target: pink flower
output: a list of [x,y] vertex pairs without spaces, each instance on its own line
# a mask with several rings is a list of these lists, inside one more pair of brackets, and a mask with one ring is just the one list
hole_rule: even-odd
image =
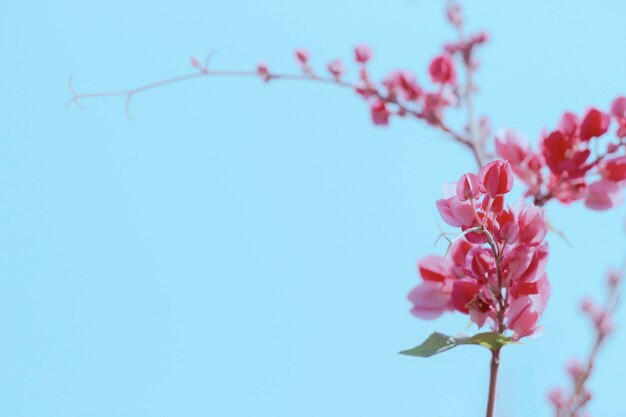
[[[466,314],[479,328],[488,323],[494,331],[504,334],[510,334],[517,339],[534,334],[539,330],[538,323],[550,294],[550,287],[545,271],[548,254],[548,247],[544,240],[548,230],[543,209],[521,203],[514,208],[506,208],[504,195],[512,189],[512,173],[507,161],[494,161],[484,167],[478,175],[471,173],[463,175],[456,184],[451,184],[444,187],[445,198],[437,201],[436,205],[444,221],[454,227],[460,227],[463,232],[449,247],[449,257],[429,256],[418,261],[418,268],[423,284],[413,291],[414,312],[423,316],[436,316],[450,309]],[[434,307],[418,295],[429,294]]]
[[601,136],[607,132],[610,122],[610,116],[607,114],[595,108],[589,109],[584,117],[580,127],[580,136],[583,141],[586,141],[592,138]]
[[328,65],[328,70],[334,78],[338,81],[339,81],[343,74],[344,74],[345,70],[344,66],[341,60],[337,59],[338,60],[331,61]]
[[497,160],[486,165],[480,170],[479,175],[480,180],[486,193],[495,198],[496,197],[508,193],[513,188],[513,175],[509,163],[505,161]]
[[543,141],[543,155],[550,170],[556,175],[560,175],[564,170],[563,165],[566,160],[566,155],[571,147],[571,143],[561,131],[554,131],[547,136]]
[[448,54],[443,54],[434,58],[431,62],[429,67],[429,71],[432,81],[437,83],[446,84],[454,84],[456,79],[454,64],[450,55]]
[[519,241],[528,245],[537,246],[544,240],[547,233],[547,225],[545,213],[545,210],[534,205],[525,205],[521,210],[518,216],[519,232],[520,230],[518,237]]
[[460,270],[466,263],[467,255],[472,246],[473,245],[462,237],[455,240],[450,247],[450,257],[454,265]]
[[372,52],[368,45],[361,44],[357,45],[354,49],[354,53],[355,59],[358,63],[365,64],[372,58]]
[[530,153],[530,146],[526,138],[523,134],[512,129],[501,129],[496,135],[496,140],[495,144],[497,153],[503,160],[508,160],[514,169],[520,166]]
[[578,130],[579,126],[579,122],[578,118],[575,114],[570,112],[563,113],[563,115],[559,124],[558,130],[565,135],[570,137],[575,136]]
[[616,182],[626,180],[626,156],[623,155],[606,161],[601,164],[600,168],[600,172],[603,178],[609,180]]
[[623,200],[623,194],[621,190],[615,182],[608,180],[599,180],[589,185],[586,190],[585,203],[586,206],[594,210],[606,210],[621,204]]
[[626,97],[621,96],[616,98],[613,102],[611,106],[611,112],[614,117],[622,124],[626,119]]
[[535,251],[531,246],[521,245],[514,248],[507,252],[506,257],[508,270],[511,280],[516,281],[520,281],[524,275],[528,272],[532,275],[532,272],[536,271],[536,264],[529,272],[529,269],[533,261]]
[[548,398],[557,411],[557,415],[560,415],[560,410],[561,410],[568,406],[569,402],[566,395],[565,391],[561,388],[554,388],[548,392]]
[[456,191],[457,198],[462,201],[465,201],[472,198],[477,197],[483,193],[481,191],[482,185],[477,175],[470,173],[463,175],[457,184]]
[[449,262],[441,256],[432,255],[421,259],[417,264],[419,272],[422,278],[427,281],[437,281],[442,282],[451,276],[451,270]]
[[451,297],[451,301],[452,305],[456,310],[469,315],[469,305],[477,296],[480,289],[480,285],[476,281],[467,279],[455,281],[452,288]]
[[540,329],[536,326],[543,312],[544,307],[540,296],[536,295],[529,296],[523,297],[517,299],[512,302],[507,313],[508,323],[508,328],[515,332],[517,339],[535,334]]
[[428,319],[433,319],[438,317],[451,309],[450,304],[450,296],[443,284],[431,281],[425,281],[412,290],[408,295],[408,299],[413,305],[411,313],[419,318]]
[[416,82],[414,75],[406,71],[394,71],[382,82],[387,88],[390,95],[395,96],[399,94],[406,100],[416,100],[420,98],[422,94],[422,89]]
[[390,111],[388,110],[385,102],[381,100],[378,100],[371,104],[371,112],[372,120],[375,125],[388,125],[389,121]]
[[584,366],[578,359],[574,358],[573,358],[568,361],[566,368],[566,370],[570,377],[574,380],[575,380],[585,371]]

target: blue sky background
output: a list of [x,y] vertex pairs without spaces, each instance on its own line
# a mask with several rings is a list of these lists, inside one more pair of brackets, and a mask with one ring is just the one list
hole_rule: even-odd
[[[0,113],[0,415],[10,417],[218,416],[223,417],[403,416],[482,416],[489,360],[487,351],[468,346],[428,360],[400,356],[395,352],[415,345],[435,329],[453,334],[466,329],[467,319],[459,315],[428,322],[410,317],[405,294],[419,281],[413,264],[422,255],[445,250],[432,244],[437,234],[435,202],[442,184],[475,167],[465,151],[418,123],[397,120],[387,129],[373,128],[365,106],[354,94],[332,87],[300,83],[264,84],[255,79],[206,79],[152,91],[134,98],[132,122],[125,117],[122,98],[89,101],[87,111],[64,107],[70,74],[82,91],[124,88],[188,71],[188,58],[218,48],[214,68],[248,69],[264,58],[274,69],[295,70],[292,48],[306,45],[321,68],[329,58],[350,57],[353,44],[367,41],[376,51],[372,70],[379,75],[397,67],[415,69],[424,81],[427,62],[453,34],[442,18],[443,1],[190,1],[110,1],[0,2],[0,51],[2,55]],[[484,51],[477,107],[492,116],[494,125],[521,128],[535,141],[543,126],[553,126],[564,109],[581,112],[590,104],[607,107],[615,95],[626,93],[626,59],[623,24],[626,4],[616,1],[499,2],[476,0],[467,8],[470,27],[489,29],[494,39]],[[624,252],[624,208],[602,213],[550,205],[550,219],[570,237],[571,247],[552,234],[549,271],[555,291],[544,320],[545,336],[504,351],[498,414],[503,417],[550,416],[544,391],[565,380],[562,367],[568,357],[587,352],[592,334],[576,307],[583,294],[601,296],[605,267],[620,263]],[[621,330],[603,352],[593,380],[593,415],[608,417],[626,415],[622,386],[626,332]]]

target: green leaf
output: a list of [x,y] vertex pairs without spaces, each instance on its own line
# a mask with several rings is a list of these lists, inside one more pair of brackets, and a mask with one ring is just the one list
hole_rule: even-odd
[[483,332],[485,333],[480,333],[468,338],[459,344],[472,344],[479,345],[483,346],[492,351],[498,349],[507,344],[517,343],[511,338],[495,332]]
[[460,345],[480,345],[492,351],[498,349],[507,344],[515,343],[511,338],[495,332],[488,332],[480,333],[470,337],[464,336],[449,336],[439,332],[435,332],[430,335],[422,344],[412,349],[401,351],[400,354],[419,357],[429,357],[446,351]]
[[456,339],[450,336],[437,332],[430,335],[422,344],[412,349],[401,351],[400,354],[421,357],[429,357],[453,348],[458,345]]

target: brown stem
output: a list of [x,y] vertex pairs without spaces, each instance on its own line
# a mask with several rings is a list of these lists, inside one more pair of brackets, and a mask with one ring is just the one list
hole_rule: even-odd
[[500,348],[496,348],[498,349],[492,350],[492,355],[490,369],[490,378],[488,396],[487,404],[486,417],[493,417],[494,415],[496,394],[497,388],[497,379],[500,361]]
[[[204,66],[197,71],[145,84],[131,89],[85,93],[80,93],[75,90],[72,79],[69,79],[69,86],[72,96],[66,105],[75,104],[83,108],[81,100],[86,99],[113,97],[126,97],[126,113],[130,118],[130,104],[135,95],[171,84],[212,76],[240,77],[259,78],[259,74],[255,71],[219,70],[212,70]],[[299,74],[279,73],[269,73],[269,80],[284,80],[309,81],[333,85],[347,89],[356,90],[362,86],[343,80],[306,73]],[[483,165],[482,151],[478,149],[480,145],[473,140],[453,130],[439,119],[434,125],[450,136],[455,141],[469,148],[479,167]],[[385,94],[374,88],[369,92],[377,98],[385,102],[396,106],[407,114],[423,120],[424,116],[421,112],[399,101],[394,97]]]

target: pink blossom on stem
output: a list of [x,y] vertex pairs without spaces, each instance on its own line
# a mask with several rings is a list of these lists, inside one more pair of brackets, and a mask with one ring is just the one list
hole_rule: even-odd
[[502,129],[496,134],[495,143],[497,154],[502,158],[506,160],[511,164],[513,169],[521,166],[531,152],[530,146],[525,136],[520,132],[510,129]]
[[[556,130],[544,133],[540,139],[539,153],[533,152],[522,136],[510,130],[500,131],[496,137],[496,151],[499,156],[509,160],[512,170],[527,186],[526,196],[533,196],[536,204],[540,206],[555,198],[565,205],[583,199],[587,207],[596,210],[605,210],[615,206],[621,202],[622,198],[618,189],[626,185],[626,143],[622,139],[626,134],[626,97],[617,97],[611,107],[611,114],[592,108],[587,111],[581,121],[574,113],[564,112]],[[619,142],[603,142],[602,138],[606,135],[610,126],[611,115],[616,119],[619,125],[616,132]],[[599,174],[607,182],[601,182],[596,179]]]
[[501,160],[496,160],[484,166],[479,173],[480,180],[486,193],[495,198],[496,197],[508,193],[513,188],[513,175],[509,163]]
[[618,182],[626,180],[626,155],[622,155],[605,161],[600,164],[599,169],[600,173],[604,179],[616,182]]
[[454,62],[449,54],[443,54],[434,58],[431,63],[429,67],[429,71],[432,81],[437,83],[446,84],[454,84],[456,80],[456,74],[454,66]]
[[360,63],[361,64],[366,64],[372,57],[372,52],[369,46],[362,44],[358,45],[354,48],[354,55],[356,62]]
[[616,182],[608,180],[599,180],[589,185],[586,190],[585,201],[585,205],[590,208],[596,210],[606,210],[614,207],[622,203],[623,199],[623,193]]
[[261,78],[263,81],[267,82],[271,79],[271,75],[267,65],[264,63],[259,63],[257,66],[257,73]]
[[414,101],[418,99],[422,96],[422,89],[417,83],[414,75],[406,71],[394,71],[383,81],[383,85],[388,89],[388,94],[392,97],[400,96],[405,100],[410,101]]
[[611,270],[607,273],[607,289],[605,303],[601,307],[588,298],[584,299],[581,304],[581,310],[588,318],[592,325],[594,332],[594,340],[588,355],[584,361],[577,359],[570,359],[566,366],[566,372],[571,382],[571,388],[568,392],[562,388],[555,388],[549,391],[548,397],[553,406],[555,417],[580,417],[587,416],[586,409],[592,397],[588,384],[590,378],[594,370],[596,360],[608,337],[613,330],[612,317],[618,307],[621,295],[622,272]]
[[418,269],[421,276],[424,280],[442,282],[451,277],[451,266],[444,258],[434,255],[433,256],[429,256],[422,259],[417,263]]
[[417,317],[424,319],[433,319],[438,317],[451,309],[450,302],[449,290],[444,284],[431,281],[425,281],[408,293],[408,298],[413,305],[411,313]]
[[612,103],[611,108],[611,114],[616,118],[618,122],[622,123],[626,118],[626,97],[622,96],[618,96]]
[[463,27],[463,19],[462,8],[460,4],[452,1],[447,3],[446,12],[446,16],[448,20],[453,26],[459,30]]
[[482,190],[482,184],[478,176],[472,173],[468,173],[463,175],[459,181],[457,182],[456,193],[457,198],[461,201],[465,201],[484,194],[484,190]]
[[540,328],[539,321],[545,309],[550,293],[550,287],[545,271],[548,249],[544,241],[547,231],[544,210],[533,205],[520,204],[512,209],[505,205],[505,195],[512,190],[513,175],[507,161],[495,161],[483,167],[478,175],[471,173],[463,175],[457,183],[446,188],[446,198],[437,201],[436,205],[444,221],[452,226],[461,228],[463,232],[451,245],[448,257],[428,256],[418,261],[418,269],[423,281],[411,294],[414,311],[419,311],[422,317],[435,315],[426,313],[431,307],[414,294],[425,294],[424,284],[429,283],[438,284],[439,288],[428,285],[429,291],[438,288],[435,299],[437,316],[452,309],[467,315],[479,328],[487,324],[496,332],[508,334],[517,339],[536,334]]
[[389,121],[390,111],[389,111],[385,102],[381,100],[378,100],[371,104],[371,110],[372,120],[375,125],[380,125],[384,126],[388,125]]
[[338,81],[339,81],[345,72],[345,68],[342,61],[338,59],[331,61],[328,65],[328,70],[334,78]]
[[610,115],[592,107],[586,113],[580,126],[581,134],[581,139],[585,141],[595,137],[601,136],[607,132],[610,122]]
[[300,48],[295,50],[294,53],[298,62],[302,65],[307,65],[309,61],[310,55],[308,51],[304,49]]

